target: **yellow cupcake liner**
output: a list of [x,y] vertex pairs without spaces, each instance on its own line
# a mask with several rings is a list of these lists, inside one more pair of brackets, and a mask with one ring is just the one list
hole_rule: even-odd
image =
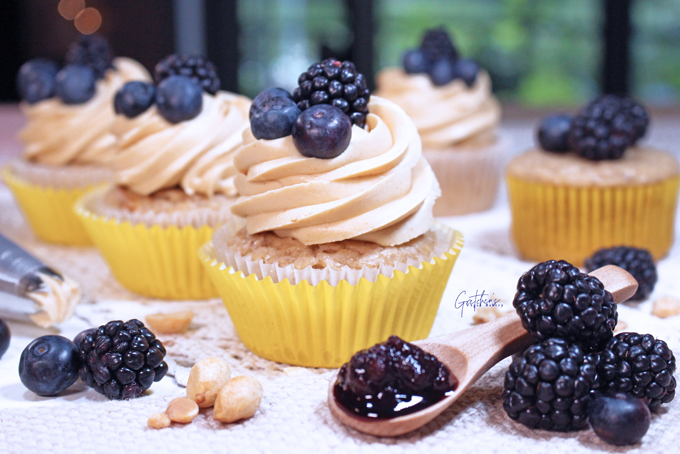
[[33,184],[14,174],[8,166],[2,168],[2,179],[11,191],[25,218],[38,238],[46,242],[50,243],[74,246],[89,246],[93,244],[86,231],[73,211],[74,204],[87,193],[94,189],[97,185],[82,188],[66,189],[61,189]]
[[75,211],[95,245],[101,253],[118,282],[130,291],[148,297],[173,300],[192,300],[216,298],[218,293],[196,255],[196,251],[211,238],[214,228],[207,226],[197,228],[190,226],[180,228],[172,226],[164,228],[158,225],[133,224],[97,215],[87,208],[94,197],[100,196],[102,190],[97,190],[84,197],[76,203]]
[[202,247],[199,253],[202,262],[218,290],[238,334],[247,348],[257,355],[267,359],[283,363],[308,367],[338,367],[349,360],[354,353],[386,340],[390,335],[396,335],[408,341],[426,338],[430,332],[450,274],[463,246],[462,233],[440,226],[452,232],[450,247],[442,256],[433,258],[435,263],[423,262],[421,267],[410,266],[407,272],[395,271],[391,278],[380,274],[374,283],[362,277],[355,286],[344,280],[332,287],[325,280],[312,287],[306,280],[294,285],[286,279],[275,284],[270,277],[260,280],[253,274],[247,276],[216,260],[211,242]]
[[680,177],[674,177],[650,184],[609,187],[573,187],[525,181],[508,174],[507,179],[512,215],[512,233],[517,250],[522,257],[536,261],[563,259],[579,266],[598,249],[623,245],[648,249],[656,260],[666,255],[673,242],[675,217]]

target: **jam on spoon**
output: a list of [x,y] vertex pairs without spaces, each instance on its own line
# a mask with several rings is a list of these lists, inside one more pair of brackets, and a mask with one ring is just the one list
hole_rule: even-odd
[[357,353],[349,361],[340,368],[333,392],[338,403],[354,414],[369,418],[384,419],[411,414],[436,403],[452,393],[458,385],[458,381],[448,368],[434,356],[396,336],[391,336],[387,341]]

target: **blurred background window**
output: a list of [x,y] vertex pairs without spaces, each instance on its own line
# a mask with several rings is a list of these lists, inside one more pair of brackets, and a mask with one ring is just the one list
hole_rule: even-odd
[[547,1],[523,0],[113,0],[0,0],[3,9],[0,15],[0,100],[16,100],[14,77],[21,62],[39,55],[62,59],[68,45],[79,33],[96,30],[108,37],[118,54],[133,57],[149,68],[169,52],[180,51],[205,54],[217,64],[223,88],[254,96],[262,89],[272,85],[293,89],[299,74],[313,62],[329,56],[354,60],[370,80],[379,69],[400,64],[403,51],[417,46],[425,29],[443,25],[450,31],[462,55],[476,60],[491,73],[496,92],[504,102],[526,107],[581,105],[600,91],[630,91],[647,103],[659,106],[677,106],[680,102],[680,0],[569,0]]

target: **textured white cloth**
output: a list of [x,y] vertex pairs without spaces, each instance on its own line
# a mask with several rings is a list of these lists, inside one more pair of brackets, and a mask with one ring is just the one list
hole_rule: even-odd
[[[140,298],[122,289],[108,273],[107,267],[95,249],[49,246],[36,240],[27,229],[7,190],[0,186],[0,231],[82,284],[87,301],[78,307],[75,318],[49,333],[59,333],[70,338],[82,330],[115,319],[143,318],[149,313],[190,309],[196,314],[188,334],[160,336],[167,348],[173,376],[154,384],[150,395],[131,401],[110,401],[79,384],[57,398],[41,398],[23,388],[16,371],[22,349],[34,338],[49,332],[27,324],[10,323],[13,334],[10,349],[0,361],[0,452],[101,453],[150,452],[220,452],[383,452],[408,453],[499,452],[505,453],[548,452],[571,454],[598,452],[675,453],[680,442],[680,397],[653,416],[650,430],[640,445],[622,449],[603,443],[591,430],[567,434],[530,430],[508,418],[502,408],[501,395],[503,378],[509,359],[492,368],[462,398],[431,423],[413,433],[392,440],[366,436],[339,424],[331,415],[326,404],[328,381],[332,371],[294,368],[257,358],[243,347],[219,299],[206,302],[164,302]],[[470,327],[474,311],[467,309],[462,313],[453,307],[457,296],[464,290],[468,296],[482,290],[497,295],[509,311],[518,277],[533,265],[514,257],[508,233],[510,218],[506,202],[499,202],[494,210],[481,214],[442,220],[465,233],[465,245],[446,291],[431,335],[438,335]],[[146,428],[149,415],[164,410],[171,399],[184,394],[184,389],[176,383],[186,381],[188,368],[197,360],[211,356],[225,358],[235,374],[257,376],[265,388],[262,406],[252,419],[236,424],[224,424],[213,421],[210,410],[203,410],[193,423],[160,430]],[[648,332],[666,340],[676,354],[680,353],[680,316],[662,320],[651,315],[651,304],[656,298],[667,295],[680,298],[680,243],[676,243],[670,255],[658,265],[659,282],[651,299],[643,303],[619,305],[620,318],[633,331]]]

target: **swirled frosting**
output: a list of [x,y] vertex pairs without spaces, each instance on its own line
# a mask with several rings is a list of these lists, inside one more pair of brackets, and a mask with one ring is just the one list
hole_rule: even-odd
[[137,80],[150,80],[150,76],[144,67],[136,61],[126,58],[115,58],[114,63],[115,70],[108,70],[104,78],[96,82],[96,92],[93,98],[84,104],[74,105],[64,104],[56,97],[39,102],[33,105],[22,103],[21,108],[27,118],[27,125],[19,134],[19,138],[25,144],[24,157],[30,161],[52,165],[85,164],[105,165],[114,152],[114,139],[110,132],[110,128],[114,121],[115,114],[111,103],[117,90],[128,81]]
[[420,139],[415,125],[402,109],[390,101],[372,95],[370,99],[366,128],[352,127],[352,137],[348,148],[338,157],[331,159],[304,158],[296,149],[291,136],[270,140],[256,140],[248,128],[244,133],[244,143],[234,160],[237,171],[236,186],[241,196],[232,207],[232,213],[245,218],[248,234],[271,231],[282,237],[292,237],[307,245],[354,239],[373,242],[386,247],[402,244],[428,231],[433,221],[432,208],[435,200],[440,194],[439,185],[430,167],[422,157]]
[[391,100],[403,108],[413,120],[419,132],[425,149],[441,149],[456,145],[494,131],[500,121],[501,111],[499,103],[491,92],[491,81],[487,72],[481,70],[473,87],[468,87],[460,78],[442,86],[435,86],[426,74],[408,74],[399,68],[387,68],[377,75],[377,95]]
[[234,196],[236,192],[233,181],[236,173],[233,164],[234,153],[242,143],[243,132],[249,125],[248,113],[251,101],[245,97],[225,92],[219,92],[214,96],[204,93],[201,113],[193,119],[173,124],[166,121],[153,106],[137,117],[130,119],[121,115],[116,117],[112,130],[117,139],[118,152],[109,165],[117,172],[116,182],[141,195],[149,195],[159,190],[180,185],[188,195],[200,194],[208,196],[218,193]]

